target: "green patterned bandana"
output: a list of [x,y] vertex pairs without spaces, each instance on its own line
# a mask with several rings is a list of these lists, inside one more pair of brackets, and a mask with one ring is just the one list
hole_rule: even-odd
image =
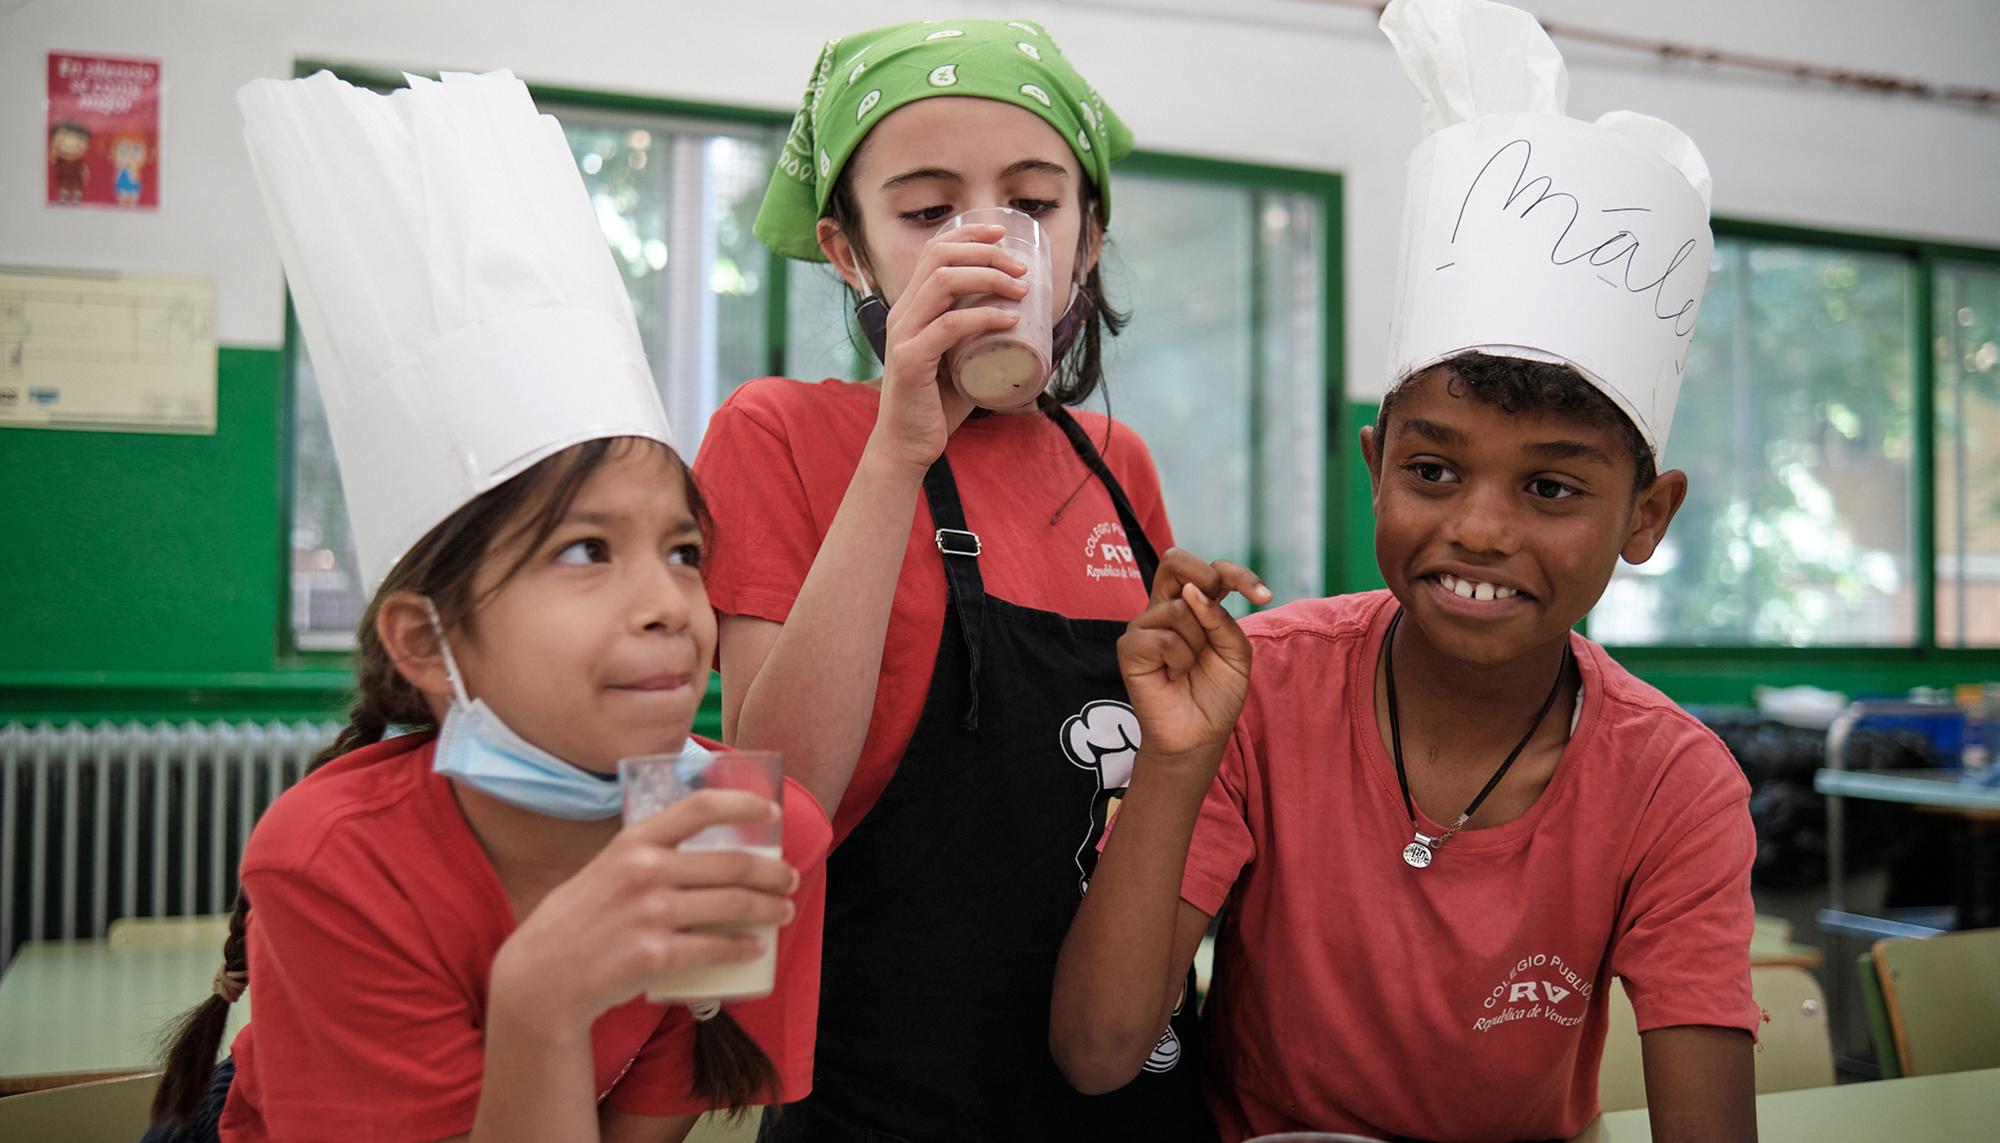
[[962,20],[901,24],[828,42],[821,53],[753,227],[755,234],[774,252],[797,259],[823,261],[815,226],[845,165],[870,130],[886,115],[905,104],[936,96],[980,97],[1017,105],[1043,118],[1067,141],[1110,215],[1110,163],[1131,152],[1131,132],[1064,58],[1044,29],[1033,21]]

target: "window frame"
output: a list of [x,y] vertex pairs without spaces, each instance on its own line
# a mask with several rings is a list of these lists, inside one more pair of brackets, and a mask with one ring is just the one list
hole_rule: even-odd
[[[1322,226],[1317,252],[1322,285],[1320,371],[1325,422],[1322,457],[1321,590],[1330,595],[1344,590],[1346,539],[1340,513],[1345,497],[1345,312],[1343,178],[1339,173],[1137,149],[1116,165],[1120,173],[1214,183],[1241,189],[1307,194],[1320,206]],[[297,370],[301,341],[289,289],[285,290],[284,379],[280,490],[283,527],[278,538],[280,601],[276,638],[282,659],[303,665],[334,667],[352,660],[352,635],[298,632],[293,623],[292,524],[295,517]],[[533,82],[523,78],[538,107],[674,119],[693,126],[772,130],[781,136],[794,117],[794,112]],[[783,376],[789,344],[790,259],[772,256],[766,279],[765,372]],[[293,74],[299,78],[324,70],[353,85],[387,91],[404,86],[402,69],[302,57],[294,61]],[[1252,344],[1257,344],[1262,314],[1253,290],[1251,318]],[[1253,403],[1251,415],[1255,424],[1263,411]],[[1252,567],[1259,554],[1253,539]]]
[[[1913,435],[1911,529],[1915,641],[1901,644],[1826,644],[1800,648],[1767,643],[1701,645],[1682,643],[1608,645],[1617,661],[1674,694],[1711,692],[1720,685],[1741,696],[1743,681],[1804,681],[1841,690],[1900,690],[1937,681],[1937,670],[1949,668],[1970,678],[1966,668],[2000,671],[2000,647],[1952,647],[1939,644],[1936,627],[1937,545],[1936,468],[1937,461],[1935,292],[1940,264],[1963,263],[2000,267],[2000,249],[1876,233],[1840,231],[1735,217],[1718,217],[1711,222],[1716,238],[1789,245],[1836,253],[1888,254],[1907,260],[1912,271],[1910,333],[1916,359],[1911,365]],[[1679,688],[1666,686],[1663,679],[1682,683]]]

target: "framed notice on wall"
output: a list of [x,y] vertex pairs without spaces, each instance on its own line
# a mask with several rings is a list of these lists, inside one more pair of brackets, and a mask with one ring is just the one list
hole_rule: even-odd
[[161,65],[159,60],[76,55],[52,52],[48,54],[46,155],[48,204],[62,206],[100,205],[117,209],[156,209],[161,199],[158,172]]
[[0,266],[0,428],[82,429],[209,434],[215,433],[217,364],[214,329],[215,287],[211,277]]

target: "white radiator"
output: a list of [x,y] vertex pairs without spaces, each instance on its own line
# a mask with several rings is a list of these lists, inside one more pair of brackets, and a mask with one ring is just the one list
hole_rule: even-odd
[[23,940],[102,938],[112,919],[224,913],[234,902],[237,860],[254,822],[279,793],[299,779],[313,756],[334,739],[340,727],[332,722],[25,725],[14,721],[0,726],[0,968]]

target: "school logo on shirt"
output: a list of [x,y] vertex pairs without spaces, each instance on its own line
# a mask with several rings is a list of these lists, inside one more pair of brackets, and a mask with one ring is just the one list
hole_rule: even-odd
[[[1087,703],[1079,712],[1064,721],[1059,735],[1063,752],[1071,764],[1094,774],[1098,786],[1091,799],[1083,839],[1076,855],[1080,892],[1087,891],[1089,878],[1096,862],[1097,846],[1129,786],[1142,731],[1134,709],[1122,701],[1100,700]],[[1183,1046],[1170,1023],[1143,1065],[1145,1071],[1159,1074],[1171,1071],[1181,1060]],[[1185,989],[1173,1012],[1178,1016],[1187,999]]]
[[1537,953],[1519,959],[1482,1001],[1482,1012],[1473,1020],[1473,1030],[1484,1033],[1521,1020],[1546,1020],[1565,1028],[1578,1026],[1586,1014],[1594,984],[1559,955]]
[[1091,531],[1084,550],[1086,574],[1091,580],[1139,580],[1143,578],[1138,566],[1128,535],[1120,523],[1112,521],[1097,524]]

